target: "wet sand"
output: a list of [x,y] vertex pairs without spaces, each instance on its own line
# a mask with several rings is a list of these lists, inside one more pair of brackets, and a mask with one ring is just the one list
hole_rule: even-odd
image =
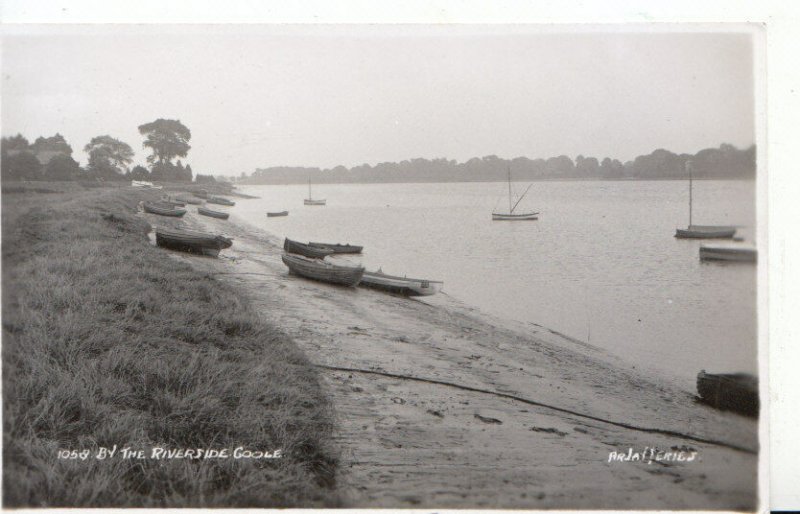
[[[696,403],[693,396],[669,382],[646,375],[604,351],[541,327],[498,320],[443,294],[433,304],[366,289],[337,287],[292,276],[280,259],[282,240],[234,218],[228,221],[200,217],[192,207],[182,223],[234,237],[234,245],[217,259],[169,252],[173,256],[238,287],[267,321],[287,332],[320,368],[337,411],[338,441],[343,452],[337,483],[350,507],[630,509],[713,509],[752,510],[756,508],[758,429],[756,421]],[[653,447],[663,451],[697,452],[693,462],[637,461],[609,462],[609,452],[642,452]],[[175,225],[174,221],[145,214],[152,224]]]

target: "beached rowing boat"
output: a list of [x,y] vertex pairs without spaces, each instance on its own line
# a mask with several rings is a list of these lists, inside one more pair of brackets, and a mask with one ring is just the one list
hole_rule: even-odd
[[161,189],[164,187],[162,186],[157,186],[152,183],[153,182],[144,181],[140,181],[132,180],[132,181],[131,185],[134,187],[146,189]]
[[292,273],[311,279],[340,285],[351,286],[356,286],[362,278],[364,272],[364,268],[359,266],[358,267],[335,265],[325,261],[289,254],[282,254],[282,260]]
[[284,244],[284,250],[289,253],[298,254],[311,258],[323,258],[334,253],[333,250],[326,248],[317,248],[301,243],[286,238]]
[[208,191],[204,189],[202,189],[197,191],[193,192],[193,195],[199,198],[206,199],[208,199],[209,195]]
[[208,204],[209,203],[210,203],[228,206],[234,206],[235,202],[232,201],[222,197],[212,196],[207,199]]
[[444,282],[395,276],[385,274],[380,270],[376,272],[365,272],[360,283],[360,285],[408,296],[429,296],[435,294],[441,290]]
[[180,195],[175,197],[176,200],[183,202],[187,204],[197,205],[201,205],[205,202],[202,199],[187,195]]
[[185,207],[187,203],[179,201],[178,201],[172,197],[167,195],[165,195],[160,199],[158,203],[164,204],[166,205],[170,205],[174,207]]
[[229,219],[229,213],[217,211],[200,206],[197,209],[198,214],[215,218],[222,219]]
[[141,204],[144,212],[164,216],[177,217],[181,217],[188,212],[184,209],[162,204],[162,205],[152,202],[142,202]]
[[742,373],[732,374],[710,374],[702,370],[697,377],[697,388],[700,399],[705,403],[722,410],[731,410],[749,416],[758,416],[759,406],[758,379],[751,375]]
[[699,251],[699,256],[701,260],[713,260],[743,262],[756,262],[757,258],[757,251],[755,248],[746,246],[715,246],[701,245]]
[[194,253],[200,253],[206,255],[217,256],[220,250],[228,248],[232,246],[232,240],[226,237],[197,231],[180,229],[156,228],[156,241],[157,245],[167,248]]
[[267,212],[267,217],[277,217],[288,216],[288,211],[281,211],[277,212]]
[[316,248],[327,248],[333,250],[333,253],[341,254],[350,253],[361,253],[363,249],[363,246],[354,245],[346,244],[331,244],[315,242],[309,242],[307,245]]

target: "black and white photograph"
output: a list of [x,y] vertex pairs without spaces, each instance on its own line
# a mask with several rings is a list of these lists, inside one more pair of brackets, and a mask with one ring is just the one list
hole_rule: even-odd
[[765,389],[759,298],[765,231],[762,206],[765,27],[750,23],[525,24],[5,24],[2,35],[2,276],[3,508],[224,508],[758,511]]

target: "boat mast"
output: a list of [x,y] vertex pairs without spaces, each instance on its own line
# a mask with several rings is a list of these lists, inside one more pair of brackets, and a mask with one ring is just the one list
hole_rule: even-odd
[[688,172],[689,176],[689,227],[691,230],[692,222],[692,191],[693,193],[692,167],[690,161],[686,161],[686,168]]
[[508,181],[509,203],[509,214],[513,214],[512,200],[511,179],[510,167],[509,165],[507,169],[508,175]]

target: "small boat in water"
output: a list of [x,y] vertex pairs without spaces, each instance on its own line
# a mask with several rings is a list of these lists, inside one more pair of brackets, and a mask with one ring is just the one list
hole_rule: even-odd
[[352,286],[356,286],[362,278],[365,268],[358,266],[359,267],[335,265],[325,261],[304,257],[299,255],[283,254],[282,259],[285,265],[289,268],[290,272],[311,279],[339,285]]
[[370,287],[408,296],[429,296],[435,294],[440,291],[443,285],[442,281],[436,281],[395,276],[384,274],[380,269],[376,272],[365,272],[360,283],[361,286]]
[[277,217],[288,216],[288,211],[283,210],[285,211],[273,212],[267,212],[267,217]]
[[747,416],[758,417],[759,407],[758,379],[751,375],[743,373],[731,374],[710,374],[702,370],[697,376],[697,388],[700,399],[705,403],[721,410],[731,410]]
[[346,244],[331,244],[315,242],[309,242],[308,245],[315,248],[327,248],[333,250],[333,253],[344,254],[361,253],[363,249],[363,246],[354,245]]
[[692,166],[691,161],[687,161],[685,167],[689,177],[689,223],[687,229],[676,229],[675,237],[685,239],[729,239],[734,237],[736,231],[736,227],[728,226],[699,225],[693,225],[692,220],[693,204],[692,200],[693,196],[693,187]]
[[197,231],[180,229],[156,228],[156,242],[158,246],[176,250],[213,256],[217,256],[220,250],[228,248],[232,246],[232,240],[226,237]]
[[311,206],[326,206],[326,199],[313,199],[311,193],[311,181],[309,177],[308,186],[309,190],[309,194],[308,198],[304,199],[304,205]]
[[230,213],[217,211],[200,206],[197,209],[198,214],[215,218],[222,219],[228,219]]
[[509,209],[509,213],[502,213],[492,212],[492,220],[505,221],[538,220],[538,212],[519,213],[515,213],[515,210],[527,193],[532,184],[528,186],[523,195],[518,198],[516,202],[513,202],[510,166],[508,169],[508,189]]
[[305,257],[321,259],[334,253],[333,249],[325,248],[317,248],[285,238],[284,245],[284,250],[289,253],[304,255]]
[[706,261],[711,260],[743,262],[757,262],[757,251],[754,247],[740,246],[715,246],[701,245],[699,251],[699,256],[701,260]]
[[186,209],[180,208],[176,208],[170,205],[160,204],[152,202],[142,202],[141,205],[144,211],[144,212],[163,216],[176,217],[181,217],[187,213]]
[[222,197],[212,196],[207,199],[207,203],[217,204],[221,205],[230,206],[234,206],[235,202],[232,201]]

